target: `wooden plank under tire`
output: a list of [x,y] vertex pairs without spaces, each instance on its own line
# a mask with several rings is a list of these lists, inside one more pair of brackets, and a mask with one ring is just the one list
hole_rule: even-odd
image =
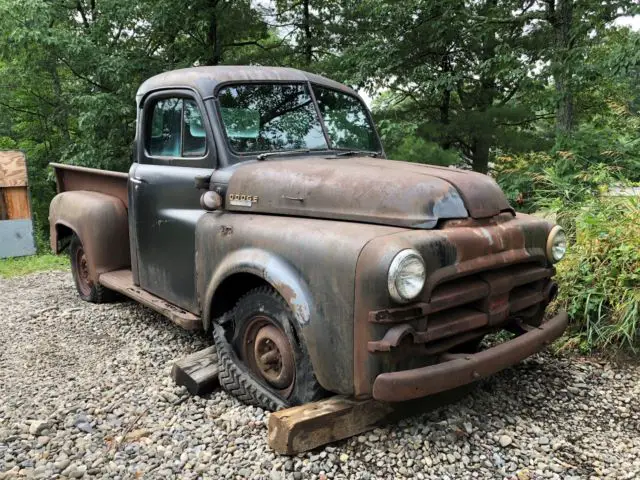
[[172,370],[172,378],[177,385],[185,386],[190,394],[200,396],[210,392],[219,385],[218,378],[218,359],[215,346],[211,346],[202,350],[196,352],[174,363]]
[[142,289],[138,286],[134,284],[131,269],[124,269],[101,274],[99,278],[99,283],[110,289],[118,292],[150,308],[163,315],[179,326],[187,330],[198,330],[202,329],[202,323],[200,317],[193,314],[154,295]]
[[353,436],[374,428],[376,424],[390,415],[394,410],[389,404],[378,402],[372,399],[359,401],[342,396],[336,396],[323,400],[275,412],[270,415],[268,429],[268,445],[278,453],[290,455],[306,451],[328,443]]
[[279,454],[292,455],[313,449],[332,442],[348,438],[372,429],[378,425],[399,420],[413,415],[422,414],[458,400],[468,393],[474,387],[468,385],[424,398],[404,402],[392,403],[380,402],[372,399],[356,400],[342,396],[336,396],[315,402],[274,412],[270,415],[268,429],[268,445]]

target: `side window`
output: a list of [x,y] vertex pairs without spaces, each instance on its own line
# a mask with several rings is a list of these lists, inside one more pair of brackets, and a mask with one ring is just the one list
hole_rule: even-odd
[[206,151],[206,134],[201,113],[195,101],[188,99],[176,98],[160,99],[154,104],[147,148],[151,156],[172,157],[202,157]]
[[185,99],[183,109],[183,156],[189,157],[193,156],[200,157],[204,155],[206,150],[206,132],[203,124],[203,120],[199,109],[195,101],[191,100]]

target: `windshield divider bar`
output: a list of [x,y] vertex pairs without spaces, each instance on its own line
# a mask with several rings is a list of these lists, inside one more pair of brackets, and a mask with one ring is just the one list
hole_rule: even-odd
[[333,146],[331,140],[329,136],[328,131],[324,122],[324,119],[319,108],[319,105],[316,98],[311,81],[307,81],[307,86],[319,120],[327,146],[328,150],[333,150]]

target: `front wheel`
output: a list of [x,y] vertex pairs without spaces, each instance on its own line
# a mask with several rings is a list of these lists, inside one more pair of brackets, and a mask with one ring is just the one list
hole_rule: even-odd
[[99,284],[92,281],[90,277],[88,259],[86,252],[78,236],[74,234],[70,243],[70,258],[73,278],[79,295],[82,300],[94,303],[104,303],[112,300],[114,296],[114,292]]
[[231,316],[231,327],[225,331],[220,325],[214,325],[214,335],[221,368],[219,379],[223,388],[244,402],[272,410],[305,403],[316,400],[322,396],[323,391],[316,379],[305,348],[298,340],[293,327],[294,319],[285,301],[270,287],[260,287],[251,291],[241,298]]

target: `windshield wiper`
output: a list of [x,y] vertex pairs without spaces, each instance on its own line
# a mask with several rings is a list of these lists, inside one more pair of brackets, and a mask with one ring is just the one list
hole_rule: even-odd
[[265,160],[266,158],[274,156],[290,154],[305,153],[310,153],[312,149],[298,149],[296,150],[288,150],[268,152],[258,154],[256,158],[259,161]]
[[335,153],[335,157],[347,156],[360,155],[364,155],[369,156],[375,158],[379,156],[379,152],[370,151],[356,150],[346,150],[342,151],[337,152],[339,153]]

